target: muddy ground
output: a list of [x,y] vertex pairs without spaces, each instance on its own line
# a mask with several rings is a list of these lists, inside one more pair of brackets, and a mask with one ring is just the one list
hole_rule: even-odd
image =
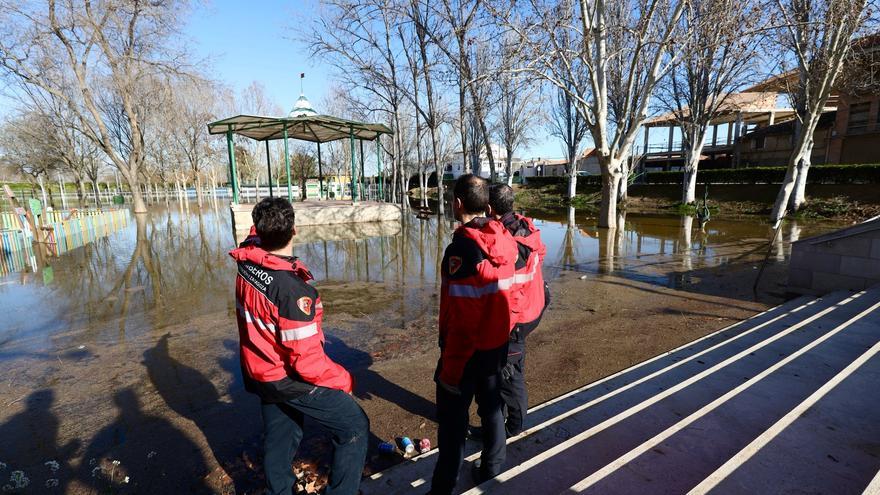
[[[24,493],[259,493],[263,487],[260,466],[260,418],[257,400],[242,390],[238,368],[233,307],[224,312],[194,318],[111,346],[71,344],[67,350],[54,354],[10,355],[0,397],[0,479],[4,484],[14,470],[21,470],[29,481]],[[552,302],[541,325],[528,341],[527,378],[532,406],[759,312],[783,297],[784,265],[770,266],[759,303],[752,300],[750,287],[755,273],[754,260],[695,273],[683,291],[621,278],[562,270],[552,284]],[[436,441],[433,372],[437,358],[435,313],[399,317],[408,297],[437,298],[434,290],[403,297],[380,282],[324,285],[329,353],[354,371],[357,397],[373,423],[367,473],[389,466],[401,459],[377,453],[376,444],[403,435]],[[329,440],[315,428],[295,466],[325,473]],[[356,296],[369,292],[368,301]]]

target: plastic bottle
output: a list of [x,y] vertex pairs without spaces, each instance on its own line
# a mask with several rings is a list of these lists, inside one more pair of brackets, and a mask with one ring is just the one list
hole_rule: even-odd
[[395,453],[397,449],[395,445],[393,443],[387,442],[381,442],[378,447],[380,452],[386,454],[390,454]]
[[415,445],[409,437],[405,436],[401,438],[401,443],[406,454],[411,454],[415,452]]

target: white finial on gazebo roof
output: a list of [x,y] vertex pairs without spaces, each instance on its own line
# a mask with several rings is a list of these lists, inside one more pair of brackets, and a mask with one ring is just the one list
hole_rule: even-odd
[[293,118],[300,117],[314,116],[319,114],[312,108],[310,103],[303,93],[302,82],[304,77],[304,73],[300,73],[301,83],[301,93],[293,108],[287,117]]

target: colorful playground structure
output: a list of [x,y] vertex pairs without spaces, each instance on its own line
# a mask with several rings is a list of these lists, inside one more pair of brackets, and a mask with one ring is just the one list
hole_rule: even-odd
[[44,249],[43,253],[35,252],[33,233],[19,212],[0,212],[0,276],[24,270],[37,271],[37,254],[57,256],[111,234],[127,226],[131,212],[125,208],[107,210],[58,210],[40,212],[37,245]]

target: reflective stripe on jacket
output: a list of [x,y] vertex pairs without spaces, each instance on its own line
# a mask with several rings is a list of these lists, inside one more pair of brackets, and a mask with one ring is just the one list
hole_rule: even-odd
[[515,285],[511,288],[515,293],[513,298],[515,303],[514,307],[515,319],[515,324],[527,324],[539,319],[546,305],[545,288],[542,269],[544,260],[546,256],[546,247],[541,239],[540,230],[536,228],[529,218],[511,212],[502,216],[500,220],[506,228],[513,236],[518,245],[519,257],[516,268]]
[[352,379],[348,371],[330,359],[324,352],[324,335],[321,327],[323,308],[318,291],[308,283],[314,277],[299,259],[274,255],[259,247],[259,240],[253,232],[239,247],[229,253],[238,263],[238,275],[236,279],[236,310],[240,341],[240,357],[246,388],[270,403],[283,401],[310,391],[315,385],[351,392]]
[[513,238],[500,222],[485,218],[477,218],[455,230],[452,242],[446,249],[441,268],[441,296],[439,320],[439,336],[441,351],[441,362],[439,378],[444,383],[455,386],[459,384],[465,365],[476,350],[491,350],[506,344],[514,324],[512,293],[511,289],[515,282],[515,264],[517,257],[517,245]]

